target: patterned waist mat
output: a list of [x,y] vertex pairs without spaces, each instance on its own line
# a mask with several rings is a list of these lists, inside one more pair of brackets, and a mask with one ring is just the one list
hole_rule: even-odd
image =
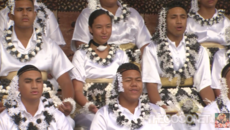
[[181,84],[179,85],[177,85],[178,81],[177,77],[173,78],[170,82],[169,78],[161,77],[161,81],[162,85],[163,88],[168,87],[173,88],[178,86],[183,87],[187,87],[188,86],[192,87],[193,85],[193,78],[189,78],[187,79],[181,80]]

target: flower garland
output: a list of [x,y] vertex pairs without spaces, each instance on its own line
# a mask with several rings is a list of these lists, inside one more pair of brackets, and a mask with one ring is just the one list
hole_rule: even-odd
[[46,20],[48,19],[48,15],[47,12],[51,12],[43,3],[39,2],[38,4],[39,8],[37,10],[37,20],[36,20],[38,24],[39,24],[42,29],[42,31],[45,35],[46,32],[45,29],[46,31]]
[[172,80],[172,78],[177,77],[178,79],[178,85],[181,84],[183,84],[183,79],[189,78],[193,76],[196,70],[196,64],[195,66],[198,57],[198,53],[200,48],[200,44],[197,41],[197,36],[193,34],[187,34],[186,32],[184,36],[185,40],[186,60],[184,64],[179,70],[175,71],[174,69],[174,65],[172,57],[172,54],[169,48],[168,38],[160,39],[156,40],[156,43],[159,43],[158,48],[158,56],[160,64],[163,74],[160,76],[169,78],[169,80]]
[[218,23],[224,19],[224,13],[225,11],[220,9],[218,10],[217,11],[217,16],[215,17],[210,18],[212,19],[205,19],[199,14],[198,13],[198,12],[191,11],[187,14],[192,18],[195,19],[201,26],[205,26],[206,25],[211,26]]
[[[127,4],[125,4],[120,0],[118,1],[121,3],[122,13],[119,17],[113,15],[113,13],[109,12],[109,14],[115,23],[117,23],[122,20],[125,20],[123,21],[127,20],[128,17],[130,13],[129,8],[128,9]],[[88,0],[88,8],[93,10],[100,9],[101,7],[100,1],[98,0]]]
[[36,38],[37,36],[36,44],[35,48],[30,50],[28,54],[21,54],[15,47],[12,42],[12,36],[13,30],[13,26],[12,26],[7,30],[5,31],[6,35],[5,36],[5,47],[8,53],[10,54],[21,62],[25,62],[29,61],[34,57],[35,57],[38,52],[42,49],[41,47],[43,43],[42,39],[42,35],[41,31],[39,27],[37,29],[35,26]]
[[113,61],[113,59],[116,53],[119,48],[118,46],[113,44],[109,44],[110,47],[109,52],[109,53],[106,58],[103,58],[105,59],[99,57],[96,53],[95,50],[94,50],[89,46],[91,45],[86,44],[85,45],[81,45],[80,49],[84,50],[85,52],[86,50],[86,53],[89,59],[90,59],[94,62],[100,65],[106,66],[110,65]]
[[[141,109],[141,113],[139,117],[137,119],[133,120],[128,119],[122,112],[119,107],[119,104],[117,98],[111,99],[111,102],[109,104],[109,110],[110,108],[113,112],[116,117],[117,115],[117,120],[116,120],[118,125],[128,127],[132,129],[130,130],[133,130],[141,128],[143,125],[143,120],[148,119],[151,111],[148,98],[147,99],[147,95],[143,95],[140,97]],[[116,95],[116,91],[115,93],[113,89],[114,94],[112,95]]]
[[227,45],[225,46],[226,50],[226,55],[228,59],[228,62],[230,62],[230,26],[228,26],[225,31],[225,37]]
[[50,124],[53,120],[55,123],[55,119],[53,117],[53,113],[56,109],[53,104],[52,99],[46,99],[45,97],[41,97],[42,102],[45,110],[42,112],[41,117],[35,120],[31,121],[30,121],[21,113],[20,104],[22,104],[20,98],[18,88],[18,83],[19,77],[17,76],[15,76],[12,80],[10,84],[10,88],[8,96],[4,104],[5,104],[5,106],[9,115],[17,126],[18,126],[18,128],[23,130],[27,130],[36,129],[34,130],[43,129],[48,129],[50,125]]

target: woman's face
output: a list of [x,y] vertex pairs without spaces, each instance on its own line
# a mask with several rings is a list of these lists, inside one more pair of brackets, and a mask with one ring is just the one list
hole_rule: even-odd
[[93,36],[93,40],[97,43],[99,44],[103,44],[107,42],[109,39],[111,35],[112,29],[112,23],[110,18],[107,14],[103,14],[99,16],[93,21],[92,27],[89,27],[90,32]]

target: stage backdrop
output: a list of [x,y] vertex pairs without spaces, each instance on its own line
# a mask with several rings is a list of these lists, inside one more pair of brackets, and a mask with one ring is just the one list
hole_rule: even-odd
[[[43,2],[47,7],[53,11],[57,18],[61,30],[67,44],[66,46],[62,47],[62,48],[66,54],[71,60],[73,53],[70,48],[70,43],[75,23],[76,20],[82,9],[84,9],[87,5],[87,0],[38,0],[39,2]],[[174,1],[172,0],[123,0],[123,2],[128,4],[131,7],[135,8],[143,17],[145,21],[145,23],[149,30],[151,34],[153,34],[158,21],[158,16],[157,14],[161,7],[169,2]],[[229,15],[230,13],[230,4],[229,0],[218,0],[217,8],[220,9],[225,9],[227,15]],[[180,1],[187,7],[188,11],[190,8],[190,4],[191,0],[178,0],[176,1]],[[4,8],[5,6],[5,1],[7,0],[0,0],[0,9]]]

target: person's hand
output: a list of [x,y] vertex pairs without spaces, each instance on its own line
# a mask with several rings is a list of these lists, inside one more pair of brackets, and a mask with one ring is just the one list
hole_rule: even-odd
[[5,110],[5,107],[4,107],[2,102],[0,102],[0,113]]
[[166,110],[167,110],[167,105],[162,105],[161,107]]
[[89,106],[89,111],[95,114],[96,114],[96,113],[98,110],[98,108],[94,105],[93,104]]
[[59,105],[58,108],[65,116],[71,115],[70,114],[72,110],[72,105],[68,102],[63,102],[63,104]]

